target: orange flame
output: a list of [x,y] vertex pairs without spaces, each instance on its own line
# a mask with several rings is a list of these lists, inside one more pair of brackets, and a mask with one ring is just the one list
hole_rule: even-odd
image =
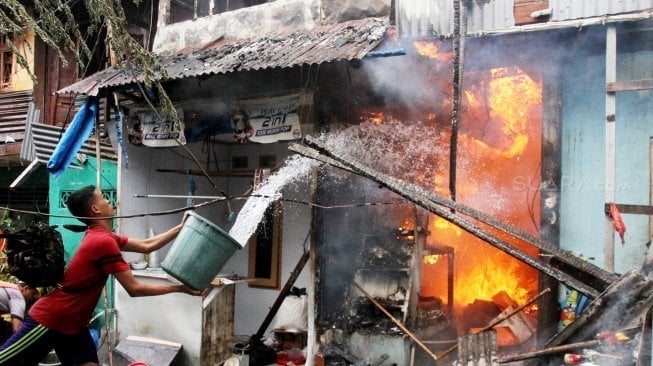
[[[533,223],[539,223],[539,195],[541,144],[541,83],[517,68],[494,69],[483,75],[475,75],[478,81],[467,86],[463,93],[463,111],[459,133],[457,184],[457,198],[460,202],[537,235],[538,229]],[[453,299],[447,299],[447,281],[442,278],[442,272],[450,270],[440,262],[433,262],[423,258],[421,295],[435,296],[452,302],[457,313],[476,300],[492,301],[493,296],[503,292],[520,305],[526,303],[538,288],[537,271],[443,219],[435,217],[430,220],[427,247],[450,247],[453,251]],[[535,249],[528,247],[523,249],[535,256]],[[435,183],[446,183],[447,179],[443,177]]]
[[385,117],[383,112],[367,112],[360,116],[360,120],[362,121],[366,121],[374,124],[379,125],[383,123]]
[[427,255],[423,257],[423,263],[426,264],[436,264],[439,260],[441,256],[442,255],[434,254],[432,255]]
[[419,55],[424,56],[428,58],[443,62],[451,62],[453,59],[453,52],[443,53],[440,52],[438,44],[430,41],[416,41],[412,44]]

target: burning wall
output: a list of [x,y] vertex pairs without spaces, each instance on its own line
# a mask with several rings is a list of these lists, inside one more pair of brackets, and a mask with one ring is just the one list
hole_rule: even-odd
[[[541,87],[539,82],[517,68],[491,69],[489,73],[477,72],[467,78],[472,80],[464,90],[462,123],[459,138],[457,182],[457,197],[460,202],[537,235],[539,219],[539,197],[541,136]],[[537,293],[537,272],[506,254],[495,250],[478,239],[440,218],[434,217],[429,226],[430,235],[426,247],[448,246],[453,248],[455,255],[455,286],[453,302],[457,315],[462,315],[463,308],[477,299],[491,301],[493,297],[503,292],[520,305]],[[422,293],[442,297],[446,295],[446,287],[428,280],[435,265],[425,261],[423,271]]]
[[[541,145],[541,82],[538,72],[527,73],[515,65],[466,71],[461,104],[462,109],[457,148],[456,195],[458,201],[520,228],[537,236],[539,223],[539,196]],[[444,196],[448,195],[449,178],[451,90],[450,82],[451,62],[450,52],[438,54],[438,45],[421,42],[415,44],[413,73],[406,75],[405,58],[401,66],[404,73],[385,78],[398,66],[389,61],[368,70],[377,87],[396,91],[410,88],[409,93],[386,98],[383,105],[366,107],[359,110],[361,124],[330,134],[326,140],[327,146],[375,168],[379,171],[418,185]],[[451,318],[465,319],[465,310],[475,303],[484,302],[495,304],[499,312],[507,306],[519,306],[534,296],[538,289],[538,272],[438,217],[432,215],[429,219],[423,250],[424,258],[419,258],[421,282],[413,294],[454,310]],[[379,216],[357,212],[349,212],[350,218],[359,224],[356,230],[368,231]],[[466,332],[473,327],[483,327],[496,313],[472,322],[457,322],[458,333]],[[360,192],[358,187],[349,187],[350,198],[358,202],[370,197]],[[499,233],[492,233],[536,256],[537,252]],[[398,77],[416,82],[394,83]],[[347,247],[358,247],[347,237]],[[392,228],[402,224],[397,221],[386,226]],[[534,314],[536,307],[532,307],[526,313]],[[340,196],[346,191],[341,186],[338,191]],[[355,268],[357,263],[348,263]]]

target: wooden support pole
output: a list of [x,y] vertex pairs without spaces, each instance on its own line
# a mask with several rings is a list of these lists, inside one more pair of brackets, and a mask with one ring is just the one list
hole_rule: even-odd
[[537,295],[528,301],[524,304],[516,308],[512,311],[505,315],[505,316],[498,319],[484,327],[479,332],[487,331],[507,319],[508,319],[524,309],[525,308],[541,298],[543,296],[551,291],[550,288],[546,288],[546,289],[542,291]]
[[355,281],[353,283],[356,288],[369,300],[380,310],[387,316],[407,335],[419,346],[432,357],[434,361],[438,361],[438,357],[423,343],[411,332],[398,320],[391,314],[378,302],[368,293]]
[[252,343],[259,342],[267,328],[270,324],[284,300],[288,294],[309,258],[309,251],[306,251],[299,260],[286,283],[280,292],[277,298],[257,332],[250,341]]
[[[607,92],[605,102],[605,185],[605,203],[611,203],[615,202],[616,164],[616,96],[614,92]],[[617,44],[616,27],[613,25],[608,25],[606,32],[606,84],[616,81],[616,70]],[[607,214],[604,221],[604,268],[610,272],[614,272],[614,237],[615,235],[612,220]]]
[[[538,357],[551,355],[576,349],[587,348],[592,348],[600,345],[601,339],[594,339],[596,340],[585,341],[550,347],[538,350],[536,350],[520,354],[512,355],[497,359],[497,363],[507,363],[529,359]],[[634,327],[612,332],[613,333],[625,333],[629,335],[642,329],[641,327]],[[640,340],[640,345],[651,344]],[[646,363],[646,365],[650,365],[650,363]],[[639,353],[641,356],[642,352]]]

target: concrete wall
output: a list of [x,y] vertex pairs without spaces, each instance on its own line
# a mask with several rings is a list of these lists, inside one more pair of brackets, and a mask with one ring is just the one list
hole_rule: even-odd
[[276,33],[304,28],[309,29],[319,25],[319,0],[281,0],[215,15],[159,27],[156,34],[153,48],[153,52],[163,52],[172,51],[188,47],[199,47],[223,39],[240,39],[257,37],[267,33],[276,32]]
[[330,24],[356,19],[371,17],[388,16],[390,12],[390,0],[357,1],[353,0],[333,0],[329,1],[311,0],[278,0],[272,2],[196,19],[158,27],[153,46],[153,52],[169,52],[185,48],[197,48],[224,39],[237,39],[256,38],[266,34],[275,33],[281,33],[303,29],[311,29],[325,23]]

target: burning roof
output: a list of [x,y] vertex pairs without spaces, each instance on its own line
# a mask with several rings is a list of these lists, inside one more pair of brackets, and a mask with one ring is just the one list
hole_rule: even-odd
[[[366,18],[319,27],[312,30],[299,30],[290,33],[267,35],[255,39],[243,40],[232,40],[220,39],[198,49],[186,49],[174,54],[160,54],[156,56],[168,73],[166,78],[170,80],[242,71],[292,67],[307,64],[317,64],[340,60],[360,59],[380,44],[385,37],[388,26],[386,18]],[[100,89],[125,85],[144,80],[140,70],[130,65],[106,69],[58,91],[58,93],[77,93],[96,95]]]

